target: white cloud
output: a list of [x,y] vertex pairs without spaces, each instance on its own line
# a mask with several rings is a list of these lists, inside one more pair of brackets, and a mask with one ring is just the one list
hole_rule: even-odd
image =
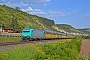
[[69,12],[67,13],[65,14],[67,15],[71,15],[71,13]]
[[74,10],[73,13],[76,13],[77,11],[78,10]]
[[0,1],[4,1],[6,0],[2,0]]
[[51,17],[63,17],[67,15],[70,15],[72,13],[60,12],[49,11],[48,13],[49,13]]
[[25,6],[29,6],[29,4],[22,3],[21,5]]
[[[39,7],[43,5],[43,6],[46,6],[48,2],[50,2],[50,0],[0,0],[1,2],[0,4],[6,4],[7,6],[15,8],[17,6],[21,8],[23,8],[24,7],[25,8],[26,7],[26,8],[30,6],[32,6],[32,7]],[[2,3],[3,2],[3,3]]]
[[29,11],[33,11],[34,10],[30,7],[27,7],[29,8],[25,10]]
[[82,17],[86,18],[90,18],[90,14],[87,14]]
[[[49,0],[0,0],[0,4],[5,4],[8,6],[12,7],[19,6],[19,7],[26,6],[26,7],[34,5],[32,6],[42,6],[40,5],[46,6],[47,3],[51,1]],[[2,2],[3,2],[4,3],[2,3]]]
[[45,15],[47,13],[43,10],[38,9],[34,9],[30,7],[26,8],[28,9],[22,9],[22,11],[24,11],[34,15]]
[[16,7],[16,6],[20,7],[20,5],[16,4],[12,4],[11,2],[7,2],[6,5],[12,7]]
[[9,0],[9,2],[18,2],[22,3],[20,2],[31,4],[41,4],[45,5],[47,3],[51,1],[49,0]]
[[52,17],[63,17],[67,15],[70,15],[72,13],[65,12],[61,12],[49,11],[48,12],[40,9],[34,9],[30,7],[26,8],[28,9],[22,9],[22,11],[24,11],[30,14],[41,16],[42,16],[46,17],[44,16]]
[[44,4],[50,1],[51,0],[20,0],[23,1],[28,2],[32,4]]
[[66,15],[62,12],[58,12],[50,11],[48,13],[52,16],[57,16],[55,17],[64,16]]

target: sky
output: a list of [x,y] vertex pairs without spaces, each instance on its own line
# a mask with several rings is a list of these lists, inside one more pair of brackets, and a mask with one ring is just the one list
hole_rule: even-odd
[[0,4],[2,5],[4,4],[10,7],[15,8],[16,6],[20,7],[20,11],[21,10],[30,14],[31,14],[47,18],[53,20],[54,20],[55,24],[67,24],[72,26],[78,29],[79,28],[90,28],[90,0],[0,0]]

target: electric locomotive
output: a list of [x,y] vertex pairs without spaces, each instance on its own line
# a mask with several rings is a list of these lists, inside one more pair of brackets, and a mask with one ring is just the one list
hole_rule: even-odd
[[27,40],[40,39],[45,39],[45,32],[42,30],[36,30],[32,28],[24,28],[22,32],[22,38],[23,40]]

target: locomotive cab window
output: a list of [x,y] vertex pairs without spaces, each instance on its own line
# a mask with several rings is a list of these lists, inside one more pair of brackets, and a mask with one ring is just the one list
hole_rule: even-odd
[[23,30],[23,32],[30,32],[30,30]]

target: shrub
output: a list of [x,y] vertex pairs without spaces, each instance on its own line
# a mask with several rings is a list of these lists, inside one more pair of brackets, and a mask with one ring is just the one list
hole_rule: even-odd
[[[82,39],[80,38],[75,38],[71,40],[64,40],[59,42],[49,43],[41,45],[36,45],[38,46],[33,45],[29,44],[31,45],[26,45],[26,47],[25,48],[19,47],[18,49],[16,48],[12,50],[4,52],[0,52],[0,59],[5,60],[75,60],[84,59],[82,58],[81,58],[77,55],[79,55],[81,43]],[[4,57],[4,55],[2,57],[2,54],[5,54],[9,55],[6,57]]]

